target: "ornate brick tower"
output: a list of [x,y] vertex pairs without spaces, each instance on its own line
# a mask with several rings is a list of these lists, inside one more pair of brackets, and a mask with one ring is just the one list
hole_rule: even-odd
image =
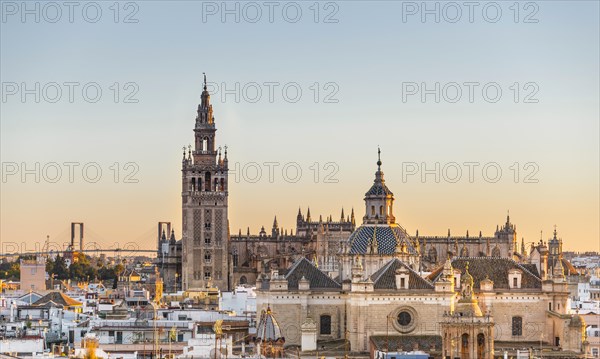
[[223,291],[230,290],[228,207],[228,170],[227,147],[225,147],[223,158],[221,154],[221,148],[215,149],[215,126],[212,107],[204,75],[204,89],[201,96],[201,103],[198,107],[194,130],[195,140],[194,151],[189,145],[186,157],[185,147],[182,162],[182,217],[183,221],[182,270],[182,286],[184,290],[188,289],[205,287],[210,284],[215,285]]

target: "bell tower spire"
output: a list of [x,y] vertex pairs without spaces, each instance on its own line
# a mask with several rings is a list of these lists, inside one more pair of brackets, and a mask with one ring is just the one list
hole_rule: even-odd
[[225,150],[225,158],[221,158],[221,151],[216,149],[216,130],[210,96],[207,87],[206,75],[204,74],[201,101],[198,106],[194,129],[195,144],[190,156],[182,162],[182,217],[183,221],[182,256],[182,282],[184,290],[191,288],[202,288],[214,283],[220,290],[228,290],[230,286],[230,276],[228,263],[229,243],[228,212],[228,169],[227,150]]
[[203,90],[201,96],[201,102],[198,106],[194,129],[195,135],[195,144],[193,153],[194,163],[203,163],[207,164],[215,162],[217,154],[215,143],[215,134],[216,130],[213,113],[213,109],[210,103],[210,95],[207,89],[206,73],[202,73],[204,74]]

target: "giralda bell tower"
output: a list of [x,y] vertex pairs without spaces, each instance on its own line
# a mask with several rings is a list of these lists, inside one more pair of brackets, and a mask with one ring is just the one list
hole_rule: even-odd
[[230,290],[228,207],[228,169],[227,148],[225,146],[222,157],[221,148],[215,148],[216,132],[212,106],[206,83],[206,76],[204,76],[204,87],[201,97],[201,103],[198,107],[194,130],[195,141],[193,151],[191,146],[184,148],[182,164],[182,226],[183,230],[182,259],[182,289],[202,288],[212,284],[224,291]]

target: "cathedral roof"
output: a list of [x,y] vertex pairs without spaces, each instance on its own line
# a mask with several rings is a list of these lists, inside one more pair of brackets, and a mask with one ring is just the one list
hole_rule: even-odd
[[434,286],[428,281],[423,278],[416,272],[407,265],[396,258],[394,258],[372,275],[371,278],[374,283],[374,289],[397,289],[395,276],[398,269],[403,268],[408,269],[409,277],[409,289],[434,289]]
[[371,253],[371,248],[376,247],[377,252],[374,254],[379,254],[390,255],[396,253],[396,247],[404,245],[408,254],[416,255],[417,252],[407,232],[397,224],[393,223],[391,224],[364,224],[357,228],[349,237],[348,242],[350,247],[349,254],[367,254]]
[[[519,264],[513,260],[506,258],[484,257],[473,257],[469,258],[459,258],[452,260],[452,267],[464,273],[468,261],[469,271],[474,280],[473,289],[480,289],[480,282],[488,278],[494,282],[494,289],[509,289],[508,273],[512,269],[518,269],[522,271],[521,284],[521,289],[541,289],[541,281],[536,272],[532,273],[529,266]],[[436,281],[441,278],[442,266],[433,272],[428,277],[429,280]]]
[[303,257],[294,263],[285,275],[285,278],[288,282],[288,289],[298,289],[299,287],[298,282],[304,278],[309,281],[311,290],[320,289],[341,289],[341,285],[319,269],[311,262]]

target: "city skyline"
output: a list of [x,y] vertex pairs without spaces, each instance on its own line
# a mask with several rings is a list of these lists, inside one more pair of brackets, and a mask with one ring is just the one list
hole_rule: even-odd
[[[336,3],[338,8],[321,8],[316,23],[315,12],[303,4],[303,18],[295,24],[283,19],[253,23],[242,14],[238,23],[199,3],[177,3],[168,11],[154,3],[139,3],[134,24],[123,21],[132,9],[122,9],[118,23],[107,4],[100,22],[91,23],[81,19],[52,23],[42,16],[40,23],[7,15],[2,24],[2,104],[1,115],[2,157],[1,242],[43,243],[47,235],[61,240],[70,222],[85,222],[90,240],[146,245],[158,221],[172,221],[179,240],[181,231],[181,148],[193,142],[194,111],[200,100],[202,73],[206,71],[213,101],[220,146],[228,145],[230,172],[230,233],[269,229],[276,214],[281,228],[293,230],[298,209],[335,218],[353,207],[359,224],[364,213],[363,195],[371,184],[379,145],[387,184],[396,196],[395,219],[413,235],[417,229],[421,235],[461,235],[492,234],[509,210],[520,241],[533,242],[550,238],[555,225],[567,251],[599,250],[598,91],[598,3],[579,2],[577,8],[566,2],[540,3],[535,15],[523,8],[516,23],[508,3],[502,5],[503,17],[495,24],[481,18],[452,23],[443,13],[438,23],[398,4]],[[104,94],[98,103],[77,94],[70,103],[66,82],[74,81],[79,89],[96,83]],[[80,168],[97,162],[103,173],[97,183],[83,177]],[[39,163],[40,184],[31,173],[22,181],[19,167],[23,162],[29,170]],[[281,174],[283,167],[303,170],[297,183]],[[500,88],[504,96],[496,103],[492,91],[484,96],[479,90]],[[67,161],[78,163],[73,183],[69,182]],[[55,162],[63,172],[57,183],[52,182]],[[257,163],[263,174],[255,183],[251,172]],[[56,87],[57,82],[64,95],[53,103]],[[364,17],[382,20],[362,27]],[[503,173],[496,183],[492,172],[499,167]],[[293,96],[298,87],[303,94],[296,103]],[[473,102],[468,97],[470,88],[477,88]],[[275,168],[273,182],[269,182],[269,168]],[[480,172],[483,167],[491,170],[487,178]],[[463,172],[455,184],[457,167]],[[475,167],[473,183],[467,175]],[[426,168],[435,172],[420,177]],[[463,96],[454,103],[458,89]]]

